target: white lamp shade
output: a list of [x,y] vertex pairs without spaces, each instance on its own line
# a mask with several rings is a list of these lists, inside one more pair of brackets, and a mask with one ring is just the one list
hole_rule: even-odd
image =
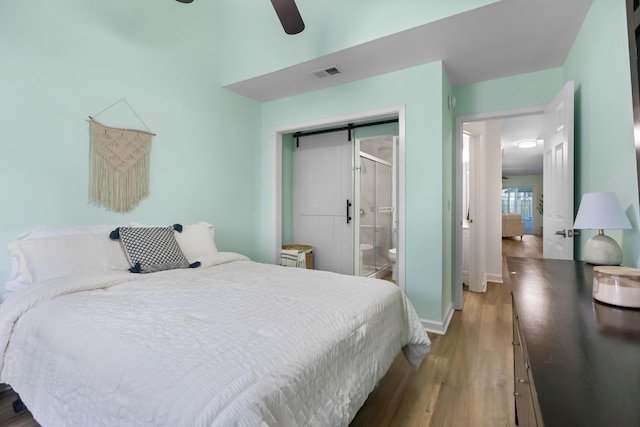
[[630,223],[623,211],[614,192],[593,192],[591,193],[585,193],[582,198],[574,224],[574,229],[628,229],[632,228]]

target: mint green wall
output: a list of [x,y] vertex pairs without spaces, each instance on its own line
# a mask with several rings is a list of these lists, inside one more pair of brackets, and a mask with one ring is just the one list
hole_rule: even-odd
[[503,188],[510,187],[533,187],[533,205],[534,209],[533,214],[533,234],[540,234],[540,229],[543,225],[543,217],[537,210],[540,197],[544,193],[543,182],[543,175],[526,175],[522,176],[507,176],[508,180],[503,180]]
[[[640,265],[640,241],[638,213],[638,192],[633,129],[633,120],[625,5],[625,1],[594,0],[592,5],[564,67],[566,80],[574,80],[576,89],[575,130],[575,168],[576,172],[575,191],[575,208],[577,212],[582,193],[596,191],[614,191],[633,226],[633,230],[617,231],[611,230],[606,232],[618,241],[623,249],[623,265],[636,267]],[[575,257],[581,259],[583,244],[595,233],[584,229],[575,241]]]
[[[258,232],[260,151],[259,146],[260,105],[255,102],[221,89],[215,70],[215,57],[202,54],[219,48],[211,20],[215,7],[211,2],[194,2],[192,9],[176,2],[112,0],[103,2],[79,0],[24,0],[0,2],[0,146],[0,173],[2,209],[0,231],[0,282],[9,276],[10,259],[5,246],[20,234],[36,226],[47,225],[119,224],[130,221],[158,224],[187,223],[204,220],[217,226],[216,237],[221,250],[241,251],[252,257],[259,257],[255,242]],[[89,115],[97,113],[123,96],[155,134],[151,156],[150,197],[129,214],[113,214],[88,203]],[[112,125],[142,126],[123,103],[97,117]]]
[[366,42],[496,2],[496,0],[432,0],[428,1],[412,0],[349,0],[298,1],[297,4],[306,26],[303,32],[294,36],[285,35],[269,0],[216,1],[216,15],[225,17],[218,23],[221,34],[227,35],[223,40],[227,45],[221,52],[220,63],[224,84],[232,83],[281,69]]
[[390,123],[386,124],[371,126],[363,127],[354,129],[354,137],[359,139],[365,138],[386,135],[399,136],[399,128],[398,123]]
[[262,213],[261,252],[272,253],[272,178],[274,171],[272,134],[275,129],[318,120],[405,105],[406,113],[406,291],[421,317],[438,321],[442,320],[443,246],[443,213],[435,201],[442,200],[443,184],[442,87],[443,67],[440,61],[344,85],[263,104],[262,179],[263,208]]
[[462,86],[454,87],[454,94],[457,101],[454,113],[456,117],[479,114],[500,112],[538,107],[541,107],[549,103],[564,84],[562,68],[554,68],[537,72],[524,74]]

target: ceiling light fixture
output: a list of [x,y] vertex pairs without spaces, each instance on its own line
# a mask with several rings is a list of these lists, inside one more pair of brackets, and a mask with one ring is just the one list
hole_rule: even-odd
[[520,148],[526,149],[527,148],[532,148],[536,147],[537,143],[537,141],[535,140],[527,140],[523,141],[520,141],[515,144]]

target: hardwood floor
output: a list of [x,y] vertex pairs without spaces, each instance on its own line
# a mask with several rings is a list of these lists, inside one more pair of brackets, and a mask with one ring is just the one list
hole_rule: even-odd
[[525,234],[521,240],[519,237],[514,238],[512,237],[502,239],[502,246],[503,256],[534,258],[542,258],[542,236],[536,235],[529,235]]
[[[350,427],[371,426],[381,427],[388,426],[416,427],[437,426],[497,427],[514,426],[512,333],[511,300],[504,256],[541,257],[542,240],[540,236],[525,235],[523,239],[503,239],[503,276],[505,283],[488,283],[487,293],[475,293],[464,290],[464,309],[455,312],[446,335],[429,334],[432,341],[432,349],[418,370],[413,369],[401,354],[396,358],[388,372],[357,414]],[[12,390],[0,392],[0,425],[8,427],[39,427],[27,411],[14,415],[11,404],[17,397]]]
[[352,423],[350,427],[371,426],[465,426],[474,427],[513,426],[515,417],[513,395],[513,366],[511,300],[509,288],[509,279],[504,256],[542,258],[542,236],[525,235],[522,240],[509,238],[502,241],[503,261],[503,284],[488,282],[487,293],[475,293],[465,290],[463,311],[455,311],[446,336],[428,334],[432,340],[432,349],[417,371],[413,370],[402,356],[398,356],[385,376],[363,406]]
[[14,413],[12,405],[17,398],[17,396],[13,390],[10,389],[0,392],[0,426],[13,427],[38,427],[39,425],[33,418],[30,413],[26,410],[19,413],[18,414]]
[[370,426],[492,426],[512,426],[514,418],[513,397],[513,362],[511,328],[511,303],[508,284],[489,283],[486,293],[464,292],[464,309],[455,313],[445,336],[429,334],[432,341],[432,349],[416,372],[401,355],[396,358],[390,369],[351,423],[351,427]]

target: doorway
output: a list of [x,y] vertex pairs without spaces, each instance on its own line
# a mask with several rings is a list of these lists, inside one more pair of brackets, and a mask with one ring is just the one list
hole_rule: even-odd
[[[543,172],[544,180],[543,191],[547,193],[544,198],[543,233],[545,258],[573,259],[573,241],[572,237],[573,217],[573,122],[574,85],[572,81],[568,81],[549,104],[542,107],[456,118],[456,206],[462,206],[462,170],[463,132],[464,124],[484,122],[494,124],[504,119],[522,117],[532,115],[544,115],[542,136],[543,142]],[[470,236],[472,250],[498,259],[499,279],[486,278],[492,281],[501,281],[502,273],[501,263],[500,224],[500,214],[490,214],[489,210],[496,208],[500,212],[500,199],[494,205],[489,199],[496,194],[500,197],[501,176],[493,177],[496,171],[500,172],[502,168],[496,166],[495,159],[500,160],[502,152],[499,142],[500,138],[484,136],[482,150],[486,155],[485,163],[479,162],[478,173],[487,180],[487,192],[476,198],[486,200],[488,208],[485,217],[479,216],[480,221],[475,224],[476,229],[486,230],[489,241],[481,241]],[[456,247],[455,276],[453,305],[455,309],[462,310],[462,235],[463,213],[459,207],[456,211]],[[492,245],[496,237],[499,245]],[[470,176],[470,180],[476,180],[477,176]],[[492,257],[487,262],[492,263]]]
[[[293,172],[292,167],[288,162],[288,157],[292,157],[295,144],[294,133],[343,126],[348,128],[354,124],[378,121],[393,118],[396,123],[397,142],[396,147],[397,163],[396,226],[396,264],[397,272],[396,283],[401,289],[405,290],[405,261],[402,255],[404,249],[405,233],[404,215],[405,203],[405,181],[403,172],[405,163],[405,115],[404,106],[399,106],[359,114],[340,116],[335,118],[285,126],[273,130],[274,175],[273,184],[273,238],[272,263],[280,264],[280,255],[283,243],[298,243],[293,241],[293,221],[292,217],[293,207]],[[362,131],[359,137],[365,138],[369,136],[366,131]],[[345,213],[347,205],[345,200]]]
[[[488,282],[502,283],[502,223],[504,204],[503,186],[505,182],[516,181],[514,177],[504,175],[502,165],[505,154],[508,150],[503,147],[506,135],[511,133],[509,122],[523,117],[534,116],[541,116],[541,110],[528,111],[464,118],[459,123],[459,130],[463,135],[460,139],[468,141],[468,165],[461,167],[469,173],[460,179],[469,183],[466,189],[462,189],[462,205],[466,210],[456,215],[464,219],[462,232],[463,236],[462,244],[468,247],[461,250],[471,258],[465,262],[463,257],[461,267],[456,266],[456,275],[465,273],[465,281],[470,291],[484,292]],[[457,281],[454,296],[454,308],[462,309],[462,288]],[[539,135],[541,129],[537,129],[535,136]],[[511,206],[514,210],[521,206]],[[511,201],[507,196],[506,201]]]

